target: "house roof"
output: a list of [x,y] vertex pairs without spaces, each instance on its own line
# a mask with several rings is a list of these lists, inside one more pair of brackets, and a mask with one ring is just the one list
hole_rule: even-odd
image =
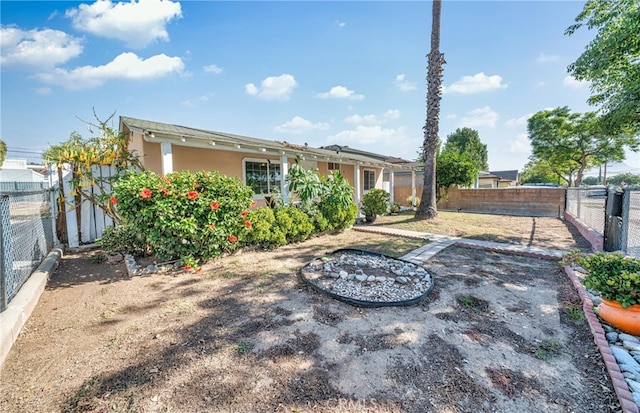
[[397,164],[406,164],[412,162],[402,158],[390,156],[352,148],[347,145],[337,145],[333,144],[335,145],[321,146],[320,149],[325,149],[334,151],[337,153],[344,153],[357,154],[369,157],[383,161],[388,163]]
[[498,177],[502,180],[514,181],[518,181],[519,175],[519,171],[517,170],[507,170],[503,171],[490,171],[489,173]]
[[124,126],[132,132],[142,134],[145,140],[152,142],[168,142],[174,145],[207,148],[212,149],[212,145],[216,149],[246,152],[260,154],[298,156],[303,159],[336,162],[351,164],[359,164],[365,166],[374,166],[393,169],[412,169],[405,166],[390,163],[373,156],[374,154],[359,150],[339,151],[322,148],[315,148],[304,145],[293,144],[286,141],[275,141],[227,133],[194,128],[122,116],[120,116],[120,131]]

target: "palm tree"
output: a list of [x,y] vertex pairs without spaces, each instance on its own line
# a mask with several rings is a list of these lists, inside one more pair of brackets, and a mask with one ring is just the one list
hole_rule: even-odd
[[415,215],[415,219],[432,219],[437,217],[436,194],[436,158],[439,144],[438,133],[442,78],[444,59],[444,54],[439,51],[440,33],[441,0],[433,0],[432,13],[431,52],[427,55],[428,59],[427,86],[428,86],[426,102],[427,106],[426,122],[423,128],[424,136],[422,151],[422,157],[424,165],[424,185],[420,204]]

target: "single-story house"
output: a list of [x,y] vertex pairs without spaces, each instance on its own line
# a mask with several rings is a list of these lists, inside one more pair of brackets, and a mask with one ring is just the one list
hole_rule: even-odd
[[498,171],[482,172],[478,173],[477,188],[501,188],[514,186],[518,186],[520,183],[518,170],[507,170],[505,171]]
[[137,153],[144,168],[159,174],[167,174],[174,171],[188,170],[193,172],[205,170],[214,170],[228,176],[234,176],[254,189],[254,199],[260,202],[276,188],[280,189],[283,198],[286,202],[290,195],[285,179],[290,165],[299,159],[303,167],[317,169],[320,175],[327,176],[334,171],[339,171],[355,189],[354,200],[359,206],[363,194],[373,188],[384,188],[383,181],[384,169],[388,170],[392,178],[395,171],[409,171],[413,174],[413,168],[389,162],[363,153],[325,148],[318,148],[281,141],[275,141],[243,136],[121,116],[119,128],[122,133],[129,134],[131,150]]

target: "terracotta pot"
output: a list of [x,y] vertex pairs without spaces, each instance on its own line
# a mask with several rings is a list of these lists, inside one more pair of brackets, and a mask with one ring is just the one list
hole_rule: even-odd
[[640,304],[632,305],[625,309],[616,301],[606,300],[604,298],[598,306],[598,315],[605,321],[617,328],[629,334],[636,336],[640,336]]

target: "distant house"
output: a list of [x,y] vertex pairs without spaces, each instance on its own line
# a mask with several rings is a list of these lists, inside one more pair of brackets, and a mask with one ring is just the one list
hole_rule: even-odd
[[[13,190],[22,187],[33,189],[36,187],[45,188],[48,182],[45,176],[29,167],[26,159],[12,159],[6,158],[0,168],[0,189],[5,190]],[[28,187],[20,184],[24,184],[26,183],[31,184]]]
[[120,131],[130,135],[131,140],[130,149],[137,153],[144,168],[160,174],[184,170],[195,171],[214,170],[228,176],[236,177],[254,190],[254,199],[260,202],[277,187],[286,201],[290,195],[285,179],[289,168],[298,159],[303,167],[317,169],[320,175],[327,176],[334,171],[339,171],[355,189],[354,200],[359,205],[363,193],[374,188],[384,188],[384,170],[389,171],[392,180],[396,171],[412,171],[410,167],[389,163],[379,155],[346,147],[337,146],[318,148],[295,144],[284,141],[276,141],[174,125],[122,116],[120,120]]
[[508,170],[504,171],[500,171],[480,172],[478,176],[478,181],[477,188],[501,188],[514,186],[518,186],[520,183],[518,170]]

